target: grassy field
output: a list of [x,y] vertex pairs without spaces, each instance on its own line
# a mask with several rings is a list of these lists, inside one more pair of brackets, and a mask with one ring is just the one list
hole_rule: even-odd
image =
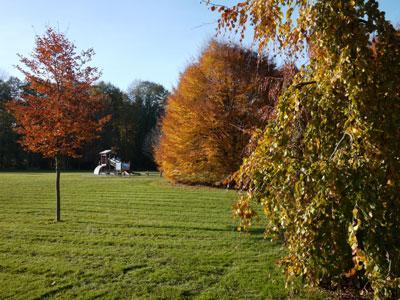
[[319,298],[320,294],[301,291],[294,296],[284,288],[284,277],[276,262],[283,253],[283,246],[263,239],[262,227],[254,228],[250,234],[240,234],[234,231],[235,224],[231,217],[230,207],[235,198],[235,192],[218,189],[172,186],[159,176],[137,176],[128,178],[112,177],[95,177],[88,173],[66,173],[61,175],[62,222],[54,224],[54,173],[0,173],[0,299],[93,298],[119,299],[123,298],[170,299],[189,298],[212,299],[252,299]]

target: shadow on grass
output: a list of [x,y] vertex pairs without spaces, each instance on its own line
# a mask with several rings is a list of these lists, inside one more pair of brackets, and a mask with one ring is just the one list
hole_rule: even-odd
[[[213,227],[191,226],[169,225],[154,225],[140,224],[118,223],[114,223],[94,221],[77,221],[77,223],[91,225],[104,225],[108,227],[110,226],[117,227],[138,228],[161,229],[175,230],[192,231],[198,231],[221,232],[237,232],[238,235],[242,233],[236,231],[236,226],[230,225],[225,226],[227,227]],[[258,228],[253,228],[244,234],[247,234],[256,237],[260,239],[264,239],[264,228],[256,227]]]
[[57,294],[69,289],[73,288],[73,285],[71,284],[66,284],[68,285],[61,286],[52,290],[49,291],[33,299],[47,299],[56,295]]

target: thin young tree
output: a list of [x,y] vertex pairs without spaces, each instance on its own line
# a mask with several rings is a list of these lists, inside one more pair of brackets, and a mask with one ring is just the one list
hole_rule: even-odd
[[97,68],[88,65],[94,54],[93,48],[77,54],[75,45],[62,33],[56,32],[53,28],[48,28],[43,36],[36,36],[36,46],[30,58],[19,55],[21,64],[16,68],[23,73],[29,88],[29,93],[24,93],[18,98],[8,103],[8,109],[15,117],[17,124],[16,130],[22,137],[20,142],[29,151],[41,154],[46,157],[54,159],[56,174],[56,221],[60,221],[60,165],[62,157],[79,157],[79,151],[85,142],[95,139],[102,126],[109,120],[108,116],[99,117],[102,107],[102,97],[93,87],[93,83],[99,78],[100,74]]

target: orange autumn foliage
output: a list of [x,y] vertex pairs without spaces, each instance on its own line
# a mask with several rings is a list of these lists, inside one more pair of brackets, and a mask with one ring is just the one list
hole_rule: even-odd
[[160,125],[162,132],[160,141],[155,150],[156,160],[161,170],[168,179],[175,182],[210,184],[218,184],[240,168],[245,152],[245,148],[254,130],[263,126],[272,112],[276,98],[268,95],[265,89],[267,76],[281,77],[273,62],[265,57],[260,60],[255,52],[236,45],[228,44],[212,40],[197,61],[189,65],[181,75],[179,85],[171,94],[167,102],[166,114]]
[[25,76],[25,80],[29,91],[20,95],[20,98],[10,102],[7,107],[14,116],[17,122],[16,131],[22,135],[21,142],[27,150],[41,154],[46,157],[54,158],[62,156],[68,156],[75,157],[79,156],[79,150],[84,143],[95,138],[105,122],[107,122],[108,117],[99,118],[98,114],[102,107],[102,99],[100,94],[96,92],[92,85],[100,77],[97,68],[86,66],[94,54],[92,48],[77,55],[75,45],[66,38],[64,34],[56,32],[49,27],[44,35],[36,38],[36,46],[31,58],[20,56],[21,66],[16,66]]

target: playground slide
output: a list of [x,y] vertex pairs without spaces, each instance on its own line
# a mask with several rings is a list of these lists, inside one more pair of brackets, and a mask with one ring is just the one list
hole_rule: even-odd
[[122,164],[120,160],[116,158],[110,158],[109,161],[111,166],[113,166],[116,170],[117,171],[121,171],[121,164]]
[[100,175],[101,168],[105,167],[106,165],[107,164],[103,164],[99,165],[95,168],[94,173],[94,175]]
[[121,161],[115,158],[110,158],[109,161],[111,166],[115,167],[118,163],[121,163]]

